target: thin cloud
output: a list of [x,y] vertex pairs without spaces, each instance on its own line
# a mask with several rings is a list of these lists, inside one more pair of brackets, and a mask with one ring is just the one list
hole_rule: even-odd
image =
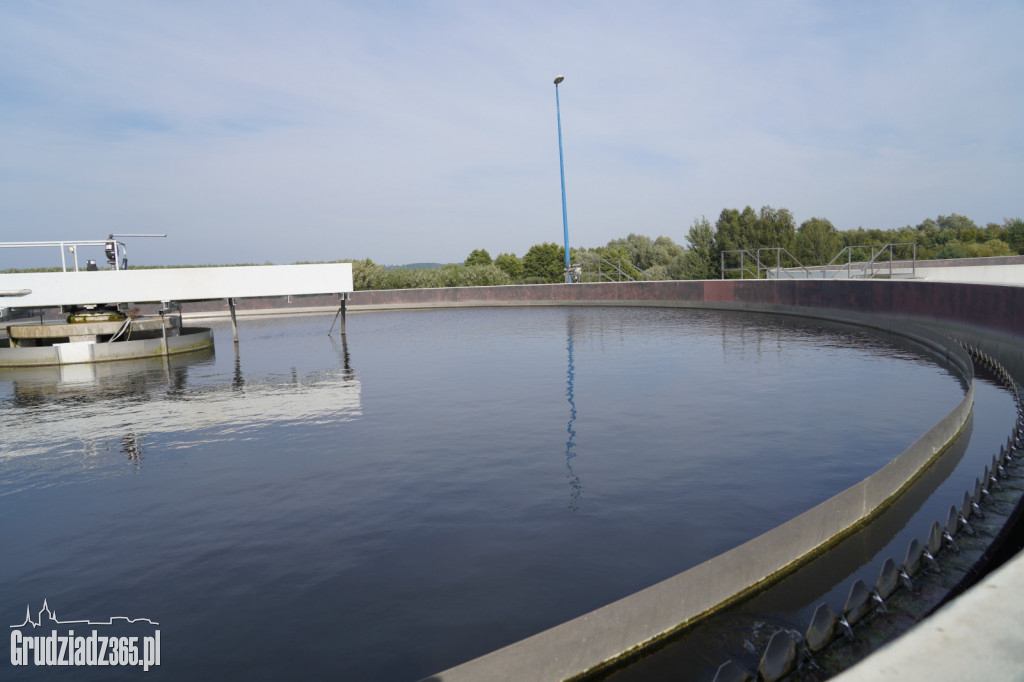
[[[474,248],[522,253],[533,243],[562,240],[553,78],[559,72],[571,242],[592,247],[633,231],[682,240],[693,218],[748,204],[786,206],[800,219],[825,216],[841,227],[896,227],[955,210],[983,223],[1023,214],[1018,191],[1024,176],[1024,132],[1020,130],[1024,52],[1014,32],[1024,21],[1024,8],[1014,1],[975,6],[952,3],[721,3],[415,3],[257,2],[234,5],[188,2],[108,2],[85,5],[69,1],[42,4],[6,3],[0,15],[0,240],[98,238],[111,231],[168,232],[168,240],[137,245],[132,254],[149,263],[251,262],[373,257],[377,262],[460,261]],[[3,268],[25,260],[1,252]]]

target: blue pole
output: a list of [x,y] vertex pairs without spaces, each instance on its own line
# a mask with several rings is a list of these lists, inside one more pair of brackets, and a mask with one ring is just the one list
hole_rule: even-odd
[[568,233],[565,185],[564,162],[562,139],[562,133],[560,117],[560,105],[558,91],[558,84],[565,78],[559,75],[554,81],[556,93],[556,114],[557,118],[561,184],[563,222],[564,240],[565,270],[565,279],[566,283],[571,283],[570,264],[570,253]]

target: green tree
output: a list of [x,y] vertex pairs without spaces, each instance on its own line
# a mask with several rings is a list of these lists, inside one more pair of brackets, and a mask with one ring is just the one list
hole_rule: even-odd
[[980,243],[967,243],[962,246],[968,257],[975,258],[986,257],[1007,256],[1014,255],[1014,252],[1007,243],[997,239],[993,239]]
[[532,246],[522,259],[523,271],[524,278],[543,282],[557,283],[565,281],[564,266],[564,247],[548,242]]
[[507,273],[492,263],[480,265],[472,265],[464,267],[452,266],[447,266],[441,269],[443,276],[441,286],[459,287],[474,286],[490,286],[511,284],[512,280]]
[[668,267],[660,264],[655,264],[643,272],[644,278],[647,280],[664,280],[675,279],[670,276]]
[[936,258],[941,259],[956,259],[969,257],[963,244],[957,240],[954,239],[947,242],[940,247],[936,254]]
[[795,256],[803,265],[824,265],[830,262],[842,248],[842,238],[829,220],[821,218],[812,218],[803,222],[797,230]]
[[484,265],[488,265],[492,263],[492,260],[488,252],[484,249],[475,249],[469,254],[464,263],[465,266]]
[[[645,279],[643,272],[635,267],[632,263],[629,253],[624,246],[607,246],[596,249],[597,256],[612,262],[617,267],[622,270],[622,274],[635,280],[640,280]],[[608,267],[602,267],[603,271],[608,272]],[[577,262],[582,261],[579,257],[579,252]],[[614,278],[618,275],[612,275]]]
[[523,278],[523,265],[521,260],[513,254],[509,253],[501,253],[494,260],[494,264],[508,274],[513,281]]
[[759,244],[755,243],[755,233],[758,216],[751,207],[747,206],[742,212],[735,209],[723,209],[715,225],[716,241],[716,246],[719,251],[734,250],[745,248],[756,248]]
[[1024,221],[1020,217],[1015,219],[1006,219],[1004,222],[1007,232],[1007,241],[1011,249],[1020,254],[1024,254]]
[[938,216],[937,223],[940,230],[946,232],[950,232],[954,238],[964,243],[974,241],[976,241],[979,231],[977,225],[970,219],[965,216],[954,213],[949,216]]
[[[770,206],[763,206],[758,214],[748,205],[742,212],[735,209],[723,209],[716,224],[716,257],[724,251],[732,251],[740,249],[776,248],[780,247],[792,251],[795,238],[795,226],[793,216],[788,209],[776,209]],[[727,257],[727,267],[736,267],[740,259]]]
[[[654,241],[655,259],[655,265],[665,267],[666,279],[682,279],[683,261],[686,250],[682,245],[675,243],[670,237],[660,236]],[[654,273],[648,272],[649,277],[654,278]]]
[[983,241],[988,241],[994,239],[998,239],[1007,242],[1008,240],[1008,230],[1004,225],[1000,225],[996,223],[988,223],[984,229],[984,236]]
[[787,208],[776,209],[770,206],[763,206],[758,214],[748,205],[742,212],[735,209],[723,209],[716,224],[717,238],[723,250],[750,249],[765,247],[791,247],[795,236],[795,226],[792,214]]
[[702,215],[700,219],[695,219],[686,237],[689,247],[682,256],[680,278],[691,280],[711,279],[718,276],[719,265],[715,240],[715,235],[711,223]]
[[765,206],[761,208],[756,224],[755,241],[757,247],[767,247],[772,248],[779,247],[792,250],[794,243],[796,229],[793,214],[786,208],[776,209],[770,206]]
[[648,237],[630,232],[627,238],[608,241],[607,248],[622,249],[623,256],[639,270],[645,270],[656,264],[654,242]]
[[938,225],[932,219],[927,219],[913,228],[914,234],[913,238],[905,239],[900,240],[915,242],[918,246],[918,258],[931,258],[935,256],[935,252],[938,246],[937,240],[939,233]]
[[383,288],[378,286],[386,270],[383,266],[375,264],[371,259],[367,258],[368,259],[351,261],[353,269],[353,280],[354,290],[369,290]]

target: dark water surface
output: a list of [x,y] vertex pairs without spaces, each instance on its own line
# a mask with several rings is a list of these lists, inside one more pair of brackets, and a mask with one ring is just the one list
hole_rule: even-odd
[[[152,670],[109,668],[59,670],[68,678],[273,679],[308,676],[358,680],[411,680],[428,675],[603,605],[701,562],[771,528],[859,481],[900,452],[962,400],[963,386],[938,358],[879,332],[783,317],[711,311],[614,308],[530,308],[390,312],[349,315],[347,344],[327,336],[329,316],[242,320],[237,355],[227,323],[216,324],[217,354],[142,363],[0,373],[0,613],[13,626],[47,602],[61,619],[149,618],[161,624],[161,664]],[[3,680],[56,671],[11,667],[8,638],[0,647]]]

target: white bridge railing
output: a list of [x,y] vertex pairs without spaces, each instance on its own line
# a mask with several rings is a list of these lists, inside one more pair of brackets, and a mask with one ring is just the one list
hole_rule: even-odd
[[[48,241],[10,242],[0,242],[0,248],[55,248],[59,249],[62,271],[68,272],[68,257],[70,253],[73,271],[81,271],[78,257],[79,247],[101,247],[108,264],[112,266],[114,270],[122,270],[127,268],[127,252],[124,242],[119,241],[120,238],[133,237],[166,237],[166,234],[110,234],[106,240],[70,240]],[[86,269],[93,270],[98,269],[96,260],[88,259],[86,265]]]

